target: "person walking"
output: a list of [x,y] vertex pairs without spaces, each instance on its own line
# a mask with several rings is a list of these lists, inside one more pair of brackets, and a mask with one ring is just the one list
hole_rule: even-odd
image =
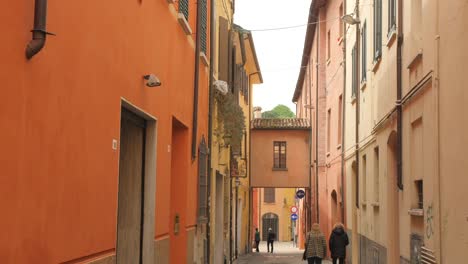
[[255,240],[256,248],[256,252],[259,252],[260,235],[260,231],[259,233],[258,228],[255,228]]
[[339,223],[337,223],[334,227],[330,236],[329,242],[329,246],[331,253],[333,264],[343,264],[346,256],[346,247],[349,243],[349,240],[344,228],[343,224]]
[[306,237],[305,250],[303,257],[303,259],[308,261],[308,264],[321,264],[323,259],[326,257],[327,251],[327,246],[324,234],[322,232],[320,229],[319,224],[315,223],[312,226],[312,230],[308,233]]
[[[276,239],[276,235],[272,230],[272,228],[270,228],[268,229],[267,244],[267,248],[268,252],[269,252],[273,253],[274,241]],[[270,244],[271,246],[271,252],[270,249]]]

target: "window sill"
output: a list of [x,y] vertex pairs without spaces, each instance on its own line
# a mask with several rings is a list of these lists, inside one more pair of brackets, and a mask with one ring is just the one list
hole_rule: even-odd
[[412,69],[418,62],[422,60],[423,55],[423,51],[424,50],[420,49],[417,54],[411,61],[407,67],[407,69]]
[[372,206],[376,208],[380,207],[380,203],[378,202],[375,202],[371,203],[371,207]]
[[175,0],[166,0],[168,4],[175,4]]
[[372,72],[375,73],[376,73],[379,68],[381,60],[382,60],[381,57],[382,56],[380,56],[376,58],[373,63],[372,68]]
[[200,52],[200,58],[205,66],[208,67],[209,67],[210,64],[209,63],[208,58],[207,58],[205,53],[204,52]]
[[183,29],[186,35],[191,35],[192,33],[192,31],[188,22],[185,17],[182,13],[178,13],[178,21],[179,23]]
[[393,29],[389,32],[388,37],[388,39],[386,45],[389,49],[392,46],[395,41],[396,37],[396,32],[395,28],[391,28]]
[[417,208],[413,208],[409,210],[408,209],[408,214],[412,216],[414,216],[423,217],[424,215],[424,210],[422,209]]
[[367,207],[367,203],[368,202],[365,201],[361,202],[362,207],[365,207],[363,208]]
[[286,168],[272,168],[272,171],[288,171],[288,169]]

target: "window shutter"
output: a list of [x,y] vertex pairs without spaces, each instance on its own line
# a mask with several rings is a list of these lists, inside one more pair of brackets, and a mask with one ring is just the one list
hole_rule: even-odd
[[199,0],[199,4],[201,4],[201,20],[200,18],[201,25],[201,29],[200,44],[201,52],[207,54],[207,0]]
[[228,52],[229,42],[229,36],[228,23],[227,19],[223,18],[224,17],[219,17],[219,55],[218,76],[219,80],[220,80],[228,82],[228,70],[229,70],[228,66],[229,50]]
[[356,46],[354,46],[352,50],[352,97],[356,97],[357,78],[356,76],[357,72],[356,65],[357,67],[356,50]]
[[179,0],[179,13],[182,13],[187,21],[188,21],[189,13],[189,0]]
[[199,222],[203,222],[204,223],[208,221],[207,217],[208,215],[208,172],[207,165],[208,149],[206,143],[205,138],[203,137],[199,147],[199,169],[198,173],[199,187],[198,213],[198,218]]
[[374,60],[378,60],[379,59],[381,55],[382,43],[382,0],[375,0],[374,9]]
[[273,188],[264,188],[264,202],[267,203],[274,203],[275,201],[275,189]]
[[367,26],[365,22],[362,29],[362,52],[361,57],[362,55],[361,68],[361,82],[363,82],[366,80],[367,70]]

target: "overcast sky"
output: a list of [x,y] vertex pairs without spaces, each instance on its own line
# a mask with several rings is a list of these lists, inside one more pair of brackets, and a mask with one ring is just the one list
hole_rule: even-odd
[[296,105],[292,103],[292,99],[299,73],[306,29],[306,26],[290,29],[266,31],[255,31],[255,29],[264,29],[303,25],[307,24],[308,14],[311,0],[236,0],[235,13],[234,22],[246,29],[252,30],[254,42],[264,81],[263,85],[258,85],[254,87],[253,102],[253,106],[261,106],[263,111],[270,110],[278,104],[283,104],[289,106],[294,113]]

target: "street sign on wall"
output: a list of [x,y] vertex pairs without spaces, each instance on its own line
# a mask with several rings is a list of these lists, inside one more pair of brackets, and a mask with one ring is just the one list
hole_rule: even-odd
[[305,196],[305,191],[303,190],[298,190],[296,193],[296,197],[300,199],[304,198]]
[[296,214],[298,210],[299,209],[295,206],[292,206],[290,209],[290,210],[292,214]]
[[298,219],[298,215],[294,213],[292,214],[291,215],[291,220],[296,221]]

